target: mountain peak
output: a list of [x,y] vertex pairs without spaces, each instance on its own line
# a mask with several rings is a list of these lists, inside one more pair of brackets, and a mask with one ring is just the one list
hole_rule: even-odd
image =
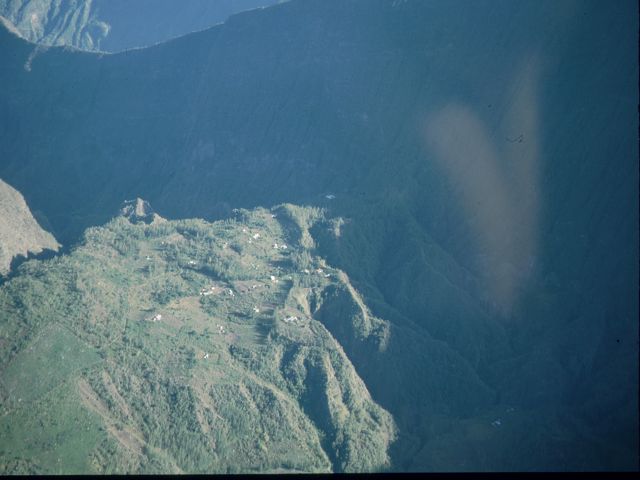
[[120,210],[119,215],[128,218],[131,223],[142,223],[149,224],[155,221],[163,218],[155,213],[149,202],[138,197],[138,198],[131,200],[125,200]]

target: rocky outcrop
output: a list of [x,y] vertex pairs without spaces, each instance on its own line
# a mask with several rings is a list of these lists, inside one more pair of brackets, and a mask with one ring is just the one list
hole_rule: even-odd
[[7,183],[0,179],[0,275],[6,275],[10,270],[12,261],[19,256],[27,256],[31,254],[38,254],[47,249],[57,251],[60,246],[54,237],[48,232],[42,229],[33,216],[22,195]]
[[148,224],[158,220],[162,220],[162,218],[154,212],[149,202],[139,198],[132,200],[126,200],[120,210],[119,214],[129,219],[130,223],[140,223],[140,222]]

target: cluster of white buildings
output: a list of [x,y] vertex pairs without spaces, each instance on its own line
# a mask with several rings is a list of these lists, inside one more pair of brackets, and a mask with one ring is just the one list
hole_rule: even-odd
[[200,291],[200,296],[207,296],[213,294],[217,289],[217,287],[213,286],[211,286],[207,288],[202,288]]
[[304,322],[304,318],[301,318],[297,316],[286,316],[283,318],[283,322],[287,324],[301,324]]

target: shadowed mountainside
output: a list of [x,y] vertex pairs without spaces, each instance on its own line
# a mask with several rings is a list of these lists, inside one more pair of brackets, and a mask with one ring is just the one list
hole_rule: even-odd
[[34,46],[3,30],[0,39],[0,175],[21,190],[34,209],[44,212],[61,242],[74,242],[87,226],[104,223],[124,198],[143,197],[169,218],[230,216],[232,208],[287,203],[325,206],[335,220],[310,227],[319,252],[348,275],[372,312],[366,318],[383,318],[393,326],[385,360],[371,356],[372,347],[331,321],[336,310],[352,312],[355,325],[365,316],[345,291],[336,290],[337,304],[321,311],[375,399],[394,416],[400,430],[391,464],[398,469],[637,469],[637,296],[638,284],[637,7],[634,2],[564,1],[487,1],[299,0],[233,16],[225,24],[146,49],[103,55]]

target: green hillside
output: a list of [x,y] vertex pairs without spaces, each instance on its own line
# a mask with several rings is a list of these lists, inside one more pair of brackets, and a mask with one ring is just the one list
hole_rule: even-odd
[[[137,222],[120,216],[103,227],[88,229],[82,243],[71,254],[47,261],[24,263],[17,276],[0,288],[2,378],[0,396],[2,404],[0,456],[3,473],[58,473],[281,472],[374,471],[389,467],[388,447],[397,434],[392,416],[374,402],[339,343],[316,317],[324,292],[341,284],[343,276],[299,244],[295,227],[272,217],[292,215],[286,206],[272,211],[238,212],[237,219],[210,223],[200,220]],[[314,212],[300,209],[299,215]]]

